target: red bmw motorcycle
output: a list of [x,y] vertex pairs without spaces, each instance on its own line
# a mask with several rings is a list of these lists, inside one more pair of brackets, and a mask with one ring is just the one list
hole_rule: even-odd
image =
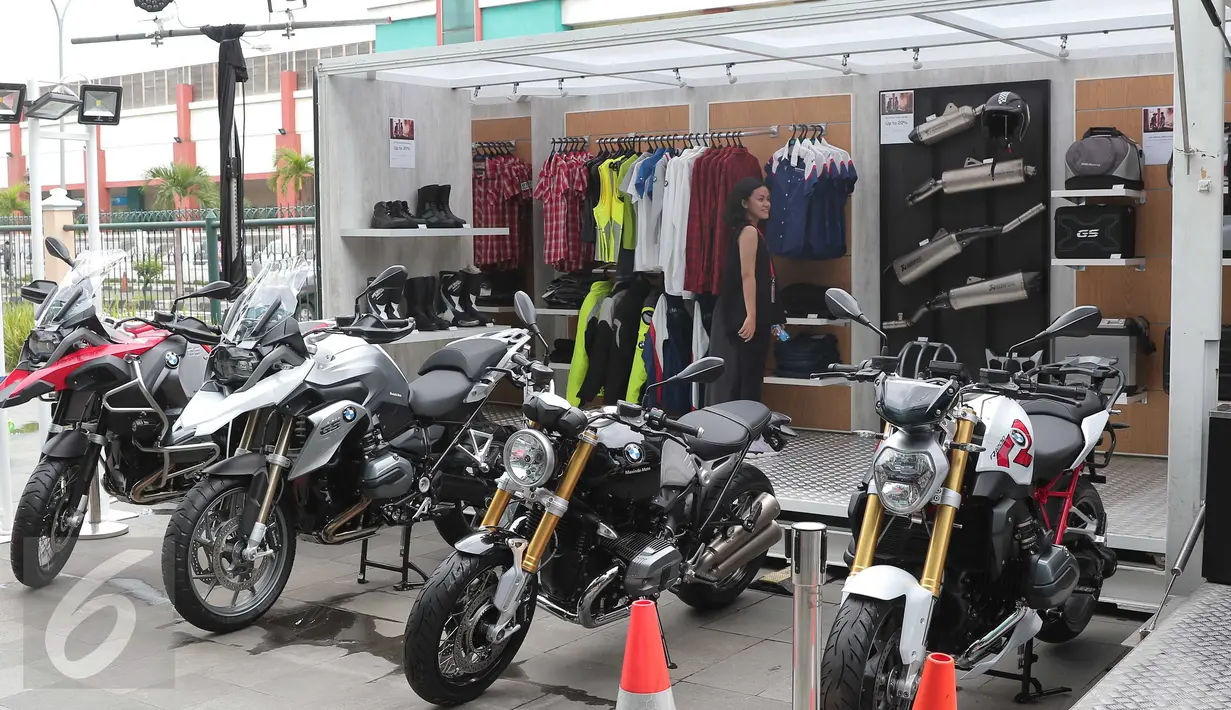
[[208,351],[218,340],[219,332],[198,319],[176,314],[180,301],[200,297],[222,298],[231,285],[219,280],[174,301],[171,312],[156,312],[153,320],[131,318],[115,321],[99,312],[95,303],[106,273],[129,256],[122,250],[85,251],[73,258],[58,239],[46,238],[47,252],[71,266],[71,271],[58,283],[41,279],[21,288],[21,297],[36,304],[36,324],[23,345],[17,366],[0,383],[0,408],[14,407],[39,397],[52,403],[52,423],[45,437],[41,456],[16,506],[10,560],[16,578],[29,587],[43,587],[57,576],[72,553],[85,519],[89,488],[95,475],[101,475],[103,489],[126,502],[144,505],[180,498],[194,485],[195,474],[217,458],[226,444],[222,437],[170,446],[162,445],[165,433],[204,380]]

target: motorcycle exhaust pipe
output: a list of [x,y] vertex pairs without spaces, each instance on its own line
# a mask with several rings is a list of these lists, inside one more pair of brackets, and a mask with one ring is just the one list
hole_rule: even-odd
[[1003,226],[978,227],[951,233],[942,228],[933,238],[916,249],[894,261],[892,266],[895,274],[902,285],[910,285],[951,259],[961,254],[965,247],[978,240],[1008,233],[1035,216],[1045,211],[1045,207],[1041,202]]
[[1039,286],[1041,279],[1041,272],[1016,272],[994,278],[980,281],[943,292],[923,305],[908,319],[902,318],[900,313],[897,320],[886,321],[882,325],[882,329],[900,329],[912,327],[928,312],[943,310],[960,310],[1026,300],[1032,291]]
[[1018,185],[1024,183],[1028,177],[1033,177],[1037,172],[1037,168],[1025,165],[1023,158],[1006,161],[982,162],[968,158],[964,167],[944,171],[940,179],[930,178],[907,197],[907,206],[912,206],[941,191],[950,194]]
[[914,127],[908,136],[911,141],[917,144],[928,145],[933,145],[947,138],[965,131],[973,127],[984,110],[984,105],[973,107],[966,105],[959,107],[950,102],[941,115],[932,117],[923,123]]
[[772,494],[762,492],[752,504],[753,524],[751,529],[744,527],[732,527],[708,544],[699,559],[695,568],[705,577],[714,580],[720,580],[751,561],[777,543],[782,534],[775,521],[781,511],[780,504]]

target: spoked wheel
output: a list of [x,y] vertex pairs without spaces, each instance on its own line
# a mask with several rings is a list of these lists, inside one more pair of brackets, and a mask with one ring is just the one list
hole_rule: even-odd
[[[1070,641],[1082,633],[1091,620],[1096,610],[1101,592],[1101,586],[1092,593],[1074,592],[1063,605],[1044,614],[1044,624],[1036,637],[1044,642],[1059,643]],[[1093,545],[1094,536],[1102,536],[1106,534],[1107,518],[1101,498],[1092,483],[1083,476],[1077,483],[1068,520],[1068,530],[1065,537],[1069,540],[1074,534],[1089,536]]]
[[[772,486],[765,474],[755,467],[745,464],[734,475],[720,501],[721,488],[709,491],[702,503],[701,515],[703,520],[710,515],[710,511],[717,505],[717,510],[713,515],[713,520],[741,520],[748,515],[755,499],[762,493],[773,493]],[[698,582],[681,583],[676,592],[677,596],[688,605],[699,610],[713,610],[725,608],[734,602],[756,578],[769,552],[759,556],[747,565],[715,585]]]
[[529,629],[535,608],[535,583],[532,579],[514,618],[520,628],[503,640],[492,643],[487,632],[500,616],[493,603],[500,577],[513,561],[508,549],[498,548],[482,556],[470,556],[455,552],[434,573],[411,611],[404,639],[404,671],[411,687],[423,700],[440,705],[459,705],[479,697],[504,671],[516,655]]
[[913,686],[913,679],[908,677],[909,669],[902,661],[899,645],[902,631],[903,608],[900,602],[891,602],[850,596],[841,605],[835,618],[823,657],[820,680],[821,706],[827,710],[910,710],[913,691],[903,692]]
[[264,540],[253,560],[246,560],[243,555],[248,540],[240,529],[249,483],[247,479],[207,478],[200,482],[177,507],[164,539],[162,563],[164,582],[176,609],[189,623],[208,631],[224,633],[244,628],[264,614],[278,598],[290,575],[295,551],[295,540],[287,511],[281,501],[271,509]]
[[88,491],[89,476],[80,459],[43,458],[34,470],[23,492],[16,511],[12,538],[11,563],[13,572],[18,581],[32,588],[45,587],[60,573],[75,547],[85,518],[82,504]]

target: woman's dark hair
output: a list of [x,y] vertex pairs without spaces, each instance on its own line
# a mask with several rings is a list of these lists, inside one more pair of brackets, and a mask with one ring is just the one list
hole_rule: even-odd
[[749,224],[746,209],[743,204],[745,200],[749,199],[752,193],[759,188],[765,187],[765,183],[762,179],[754,177],[746,177],[741,179],[736,183],[727,199],[724,211],[724,222],[733,229],[739,229]]

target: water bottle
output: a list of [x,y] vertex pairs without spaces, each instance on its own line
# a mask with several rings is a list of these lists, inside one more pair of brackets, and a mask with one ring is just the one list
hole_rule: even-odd
[[773,325],[771,331],[773,336],[782,342],[787,342],[790,338],[788,333],[782,325]]

